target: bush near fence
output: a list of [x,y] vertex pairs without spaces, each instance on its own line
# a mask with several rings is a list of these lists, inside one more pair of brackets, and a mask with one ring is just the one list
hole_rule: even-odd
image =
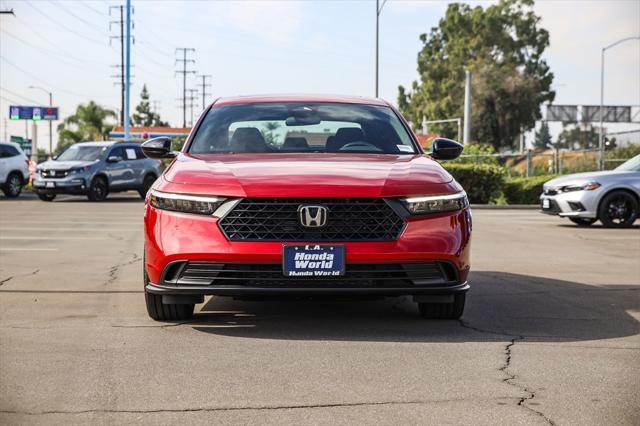
[[504,168],[496,165],[484,164],[470,164],[448,163],[444,162],[443,165],[446,169],[466,191],[471,203],[486,204],[493,202],[501,198],[504,181],[506,172]]
[[505,201],[509,204],[539,204],[539,198],[542,192],[544,183],[554,178],[556,175],[543,175],[528,178],[522,177],[507,179],[504,184],[502,189],[504,194]]

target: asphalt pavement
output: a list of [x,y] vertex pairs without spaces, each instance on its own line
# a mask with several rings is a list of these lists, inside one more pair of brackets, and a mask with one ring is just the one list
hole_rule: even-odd
[[194,320],[182,323],[157,323],[147,318],[142,290],[142,203],[136,193],[93,204],[80,197],[62,197],[49,204],[29,196],[15,200],[0,199],[0,424],[239,424],[640,424],[640,228],[614,231],[597,226],[582,228],[532,210],[474,210],[471,286],[462,321],[422,321],[408,298],[379,301],[290,301],[244,302],[221,298],[209,299],[197,307]]

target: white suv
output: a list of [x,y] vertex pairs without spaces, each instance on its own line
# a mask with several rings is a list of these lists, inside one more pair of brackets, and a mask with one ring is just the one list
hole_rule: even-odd
[[7,198],[14,198],[19,196],[21,192],[22,186],[29,182],[29,161],[28,159],[18,144],[10,142],[0,142],[0,187]]

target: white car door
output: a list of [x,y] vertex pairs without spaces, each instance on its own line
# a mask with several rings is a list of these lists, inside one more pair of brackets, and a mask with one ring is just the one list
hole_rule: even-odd
[[4,184],[6,181],[10,166],[11,158],[9,157],[9,153],[4,144],[0,144],[0,184]]

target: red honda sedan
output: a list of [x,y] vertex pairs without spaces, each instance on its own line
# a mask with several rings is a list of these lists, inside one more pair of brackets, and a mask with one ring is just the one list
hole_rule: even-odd
[[181,320],[193,315],[194,305],[203,302],[206,295],[246,298],[340,296],[358,298],[412,296],[424,318],[457,319],[462,315],[468,283],[471,218],[467,197],[461,186],[435,161],[455,158],[462,152],[462,145],[447,139],[435,139],[432,153],[424,153],[406,121],[392,106],[382,100],[346,97],[282,96],[274,97],[241,97],[217,100],[199,118],[180,153],[172,151],[170,138],[156,138],[143,143],[143,151],[150,158],[174,158],[147,194],[145,209],[145,237],[144,286],[148,313],[154,320]]

